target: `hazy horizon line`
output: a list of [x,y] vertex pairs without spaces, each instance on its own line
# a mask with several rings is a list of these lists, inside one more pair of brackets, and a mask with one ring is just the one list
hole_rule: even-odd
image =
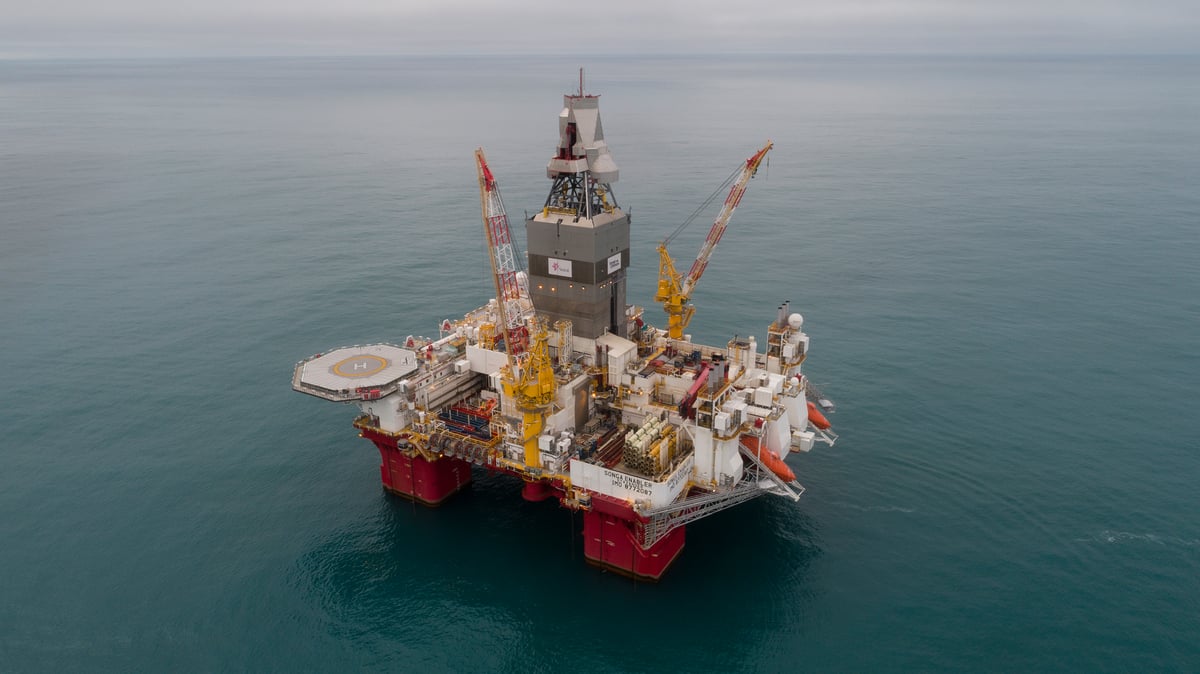
[[540,52],[389,52],[366,53],[338,52],[323,53],[297,52],[263,53],[222,53],[216,52],[160,53],[7,53],[0,51],[0,61],[154,60],[309,60],[332,59],[469,59],[485,58],[508,59],[551,58],[558,60],[594,59],[605,60],[733,57],[750,58],[798,57],[930,58],[992,58],[1025,59],[1082,58],[1177,58],[1200,57],[1200,51],[1020,51],[981,51],[689,51],[667,52],[603,52],[563,55]]

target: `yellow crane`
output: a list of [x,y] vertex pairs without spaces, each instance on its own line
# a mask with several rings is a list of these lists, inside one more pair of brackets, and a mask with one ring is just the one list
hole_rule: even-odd
[[[661,303],[668,316],[668,336],[680,340],[695,311],[695,306],[690,303],[690,298],[696,284],[702,275],[717,244],[723,235],[730,219],[745,192],[749,182],[774,145],[769,141],[746,161],[700,208],[657,247],[660,259],[660,272],[655,301]],[[729,180],[734,182],[702,246],[686,277],[677,272],[673,261],[667,251],[667,246],[674,237],[695,218],[698,213],[714,199]]]
[[537,442],[543,426],[545,413],[554,402],[557,384],[549,355],[548,335],[542,320],[535,315],[532,345],[528,344],[528,330],[523,323],[520,303],[522,299],[510,226],[497,183],[487,163],[483,150],[479,148],[475,153],[480,190],[482,215],[497,296],[497,307],[508,363],[502,374],[502,382],[506,396],[513,396],[523,416],[522,441],[526,466],[539,466],[539,451]]

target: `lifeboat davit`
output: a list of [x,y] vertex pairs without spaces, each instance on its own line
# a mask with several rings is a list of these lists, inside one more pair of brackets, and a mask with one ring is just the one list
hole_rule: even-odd
[[752,436],[743,438],[743,442],[748,449],[756,455],[759,459],[765,465],[775,474],[784,481],[789,483],[795,480],[795,475],[791,468],[773,451],[766,448],[760,448],[758,438]]
[[816,427],[823,430],[829,429],[831,425],[825,416],[821,413],[813,402],[809,401],[807,402],[808,414],[808,420]]

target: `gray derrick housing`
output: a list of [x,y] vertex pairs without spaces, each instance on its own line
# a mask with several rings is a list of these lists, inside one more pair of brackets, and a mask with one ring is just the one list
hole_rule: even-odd
[[582,95],[564,95],[564,107],[559,116],[560,136],[555,155],[547,165],[547,175],[554,182],[542,210],[526,221],[530,297],[538,311],[547,315],[551,324],[562,319],[572,321],[574,334],[592,340],[607,332],[626,336],[626,270],[630,262],[630,218],[618,205],[611,185],[618,180],[618,169],[605,144],[598,108],[598,96]]

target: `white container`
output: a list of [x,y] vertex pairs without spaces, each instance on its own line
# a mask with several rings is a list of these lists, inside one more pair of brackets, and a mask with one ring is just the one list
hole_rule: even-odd
[[771,389],[767,387],[759,387],[754,390],[754,396],[753,401],[755,405],[763,407],[770,406],[773,397],[773,393]]

